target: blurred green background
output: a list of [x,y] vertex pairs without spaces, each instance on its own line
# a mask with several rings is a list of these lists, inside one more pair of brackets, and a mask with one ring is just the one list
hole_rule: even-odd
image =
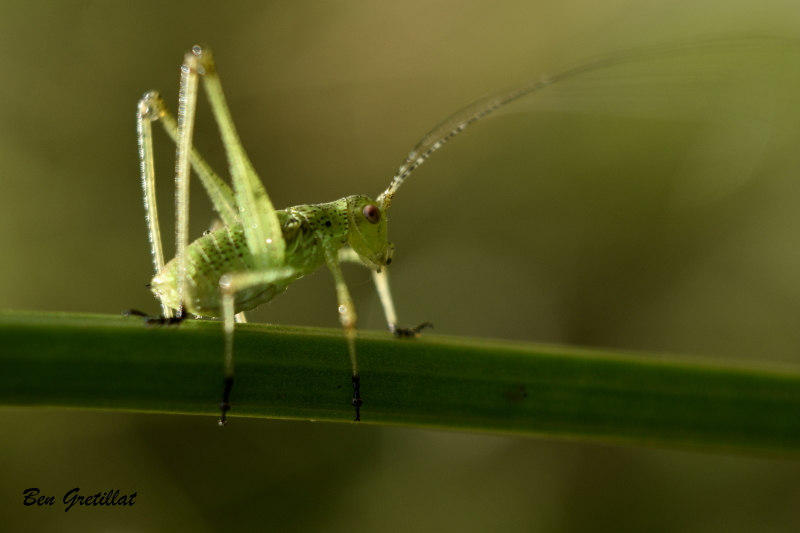
[[[415,141],[449,113],[489,92],[614,51],[655,44],[758,35],[800,40],[800,4],[784,1],[543,1],[143,2],[5,2],[0,5],[0,308],[115,313],[130,307],[156,312],[158,305],[145,288],[151,269],[140,191],[134,122],[135,104],[145,90],[158,89],[175,110],[181,55],[195,43],[211,45],[242,139],[276,206],[328,201],[350,194],[378,195]],[[390,234],[397,250],[391,274],[401,323],[435,322],[437,332],[800,365],[800,210],[799,45],[787,42],[744,50],[689,51],[675,61],[644,61],[555,86],[526,110],[478,124],[452,141],[410,177],[392,204]],[[212,418],[3,408],[0,447],[0,531],[664,531],[795,531],[800,520],[800,464],[787,460],[625,447],[556,440],[449,433],[400,428],[239,419],[220,431]],[[322,269],[250,316],[254,321],[338,327],[331,275]],[[132,508],[22,507],[22,491],[30,486],[60,498],[67,490],[139,492]],[[363,328],[382,329],[385,324],[367,272],[353,267],[346,272]],[[157,131],[156,155],[163,233],[171,236],[173,146]],[[227,168],[215,128],[202,97],[195,142],[218,169]],[[213,214],[195,181],[191,220],[194,236],[208,227]],[[367,375],[364,420],[369,420]]]

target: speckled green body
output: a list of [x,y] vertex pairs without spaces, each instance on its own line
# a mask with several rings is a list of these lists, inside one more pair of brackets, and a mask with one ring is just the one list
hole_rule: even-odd
[[[285,245],[285,259],[283,264],[269,265],[270,268],[292,267],[296,274],[278,282],[251,287],[235,293],[235,312],[239,312],[253,309],[284,291],[291,282],[314,271],[324,263],[326,250],[336,251],[348,242],[358,252],[363,238],[358,222],[353,220],[352,210],[373,201],[363,196],[350,196],[330,203],[298,206],[276,211]],[[237,223],[208,233],[190,244],[187,250],[186,272],[187,276],[187,292],[184,303],[186,310],[196,315],[207,316],[221,316],[220,278],[226,274],[256,271],[256,261],[247,245],[243,223]],[[180,308],[179,293],[177,285],[179,262],[175,257],[152,280],[151,288],[158,298],[174,309]],[[385,242],[385,220],[379,236]],[[365,263],[369,263],[369,257],[364,257]]]
[[[148,324],[177,324],[186,319],[188,314],[222,317],[224,374],[219,425],[225,425],[234,379],[234,335],[236,322],[246,322],[245,312],[271,300],[285,290],[289,284],[325,264],[332,274],[337,296],[339,321],[343,326],[352,373],[354,420],[360,420],[361,395],[356,346],[357,315],[341,269],[341,261],[359,261],[374,271],[374,277],[390,330],[408,336],[420,330],[398,330],[386,274],[381,268],[391,263],[393,246],[387,239],[387,220],[385,213],[398,182],[375,201],[363,196],[350,196],[327,204],[305,205],[276,210],[241,143],[226,102],[211,51],[195,45],[185,56],[181,72],[180,106],[177,120],[169,111],[156,91],[146,92],[137,105],[137,128],[141,176],[151,252],[156,273],[151,283],[152,291],[161,303],[163,316],[147,318]],[[165,264],[155,199],[155,178],[151,124],[158,120],[176,144],[176,258]],[[192,144],[197,97],[201,78],[225,148],[231,180],[229,185],[211,167]],[[190,244],[189,233],[189,188],[190,168],[198,176],[223,224]]]

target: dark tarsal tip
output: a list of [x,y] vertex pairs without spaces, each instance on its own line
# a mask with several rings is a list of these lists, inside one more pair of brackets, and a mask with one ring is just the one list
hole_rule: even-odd
[[233,384],[233,377],[226,377],[224,381],[223,397],[220,406],[221,416],[218,422],[218,426],[223,426],[227,424],[227,420],[226,416],[228,410],[229,411],[231,407],[229,400],[230,394]]
[[360,396],[360,380],[359,376],[353,376],[352,381],[354,393],[352,404],[355,408],[355,414],[354,421],[360,421],[360,408],[363,404],[362,400]]

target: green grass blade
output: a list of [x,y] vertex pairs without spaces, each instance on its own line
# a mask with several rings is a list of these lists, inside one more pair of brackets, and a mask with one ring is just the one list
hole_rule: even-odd
[[[622,354],[575,348],[425,335],[417,340],[395,340],[387,333],[361,332],[358,342],[364,404],[361,423],[396,424],[505,433],[540,434],[663,446],[706,447],[736,451],[776,451],[793,453],[800,449],[800,372],[748,368],[676,358]],[[190,320],[179,327],[146,328],[140,319],[114,316],[0,312],[0,404],[22,406],[52,406],[216,415],[222,387],[222,335],[220,322]],[[243,324],[236,327],[236,373],[232,415],[346,421],[353,417],[347,348],[341,331],[335,330]]]

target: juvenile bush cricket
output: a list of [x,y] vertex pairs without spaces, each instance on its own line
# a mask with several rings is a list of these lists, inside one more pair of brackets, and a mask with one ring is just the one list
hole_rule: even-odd
[[[234,322],[245,322],[244,314],[280,294],[292,282],[325,264],[333,274],[338,302],[339,319],[344,329],[352,373],[354,419],[358,422],[362,403],[356,349],[356,313],[339,265],[343,261],[358,262],[371,269],[390,332],[399,337],[416,337],[429,323],[406,329],[398,327],[385,267],[392,262],[393,246],[387,239],[387,213],[395,193],[407,176],[448,140],[468,126],[509,103],[552,84],[591,71],[637,59],[682,51],[689,45],[637,51],[600,60],[479,99],[448,117],[432,130],[415,146],[390,182],[389,187],[374,200],[364,196],[350,196],[328,203],[275,209],[240,142],[228,108],[210,50],[196,46],[185,56],[182,70],[177,121],[156,92],[147,92],[138,104],[137,121],[141,175],[151,250],[155,271],[150,287],[162,305],[163,317],[146,317],[150,324],[178,324],[189,315],[222,317],[224,334],[224,380],[219,425],[225,424],[233,382]],[[151,124],[158,120],[176,144],[176,257],[165,264],[156,209]],[[228,161],[232,187],[225,183],[191,144],[200,77],[219,128]],[[189,244],[188,233],[189,166],[196,171],[223,225]],[[704,46],[713,47],[727,44],[713,42]],[[133,310],[130,314],[145,315]]]
[[[147,92],[138,104],[137,121],[141,174],[152,256],[156,273],[149,287],[162,304],[163,317],[147,317],[150,324],[179,324],[189,314],[222,317],[225,340],[224,364],[225,374],[219,425],[225,424],[233,382],[233,355],[234,321],[245,322],[244,312],[272,299],[292,282],[325,264],[332,271],[336,287],[339,317],[345,332],[352,372],[353,400],[356,421],[360,420],[360,383],[355,344],[356,313],[340,267],[341,260],[359,262],[372,269],[389,328],[397,337],[414,337],[431,324],[424,323],[414,328],[399,328],[384,267],[392,261],[393,245],[386,240],[387,210],[401,179],[397,179],[376,201],[363,196],[350,196],[327,204],[302,205],[276,211],[240,142],[228,109],[210,50],[196,46],[186,55],[182,70],[178,119],[174,119],[157,92]],[[177,145],[176,182],[176,257],[164,264],[156,205],[151,124],[158,120]],[[192,134],[199,81],[201,77],[225,146],[233,187],[229,187],[213,170],[192,145]],[[190,244],[188,237],[189,164],[200,178],[223,224],[222,228],[209,232]]]

